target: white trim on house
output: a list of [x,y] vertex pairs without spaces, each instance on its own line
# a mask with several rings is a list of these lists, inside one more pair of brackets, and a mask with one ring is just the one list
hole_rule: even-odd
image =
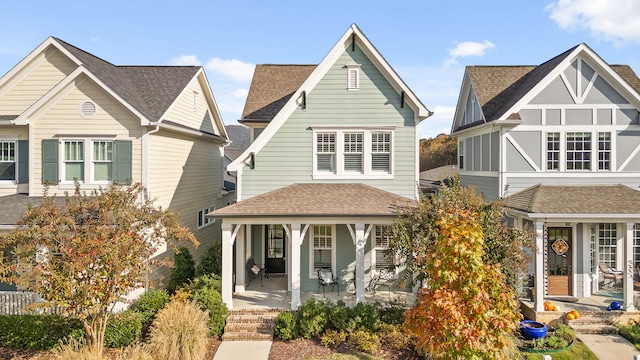
[[[317,272],[313,270],[315,270],[314,256],[315,246],[315,227],[318,226],[326,227],[331,229],[331,245],[330,249],[331,253],[331,268],[335,277],[336,271],[336,242],[337,237],[335,224],[314,224],[309,226],[310,231],[309,232],[309,278],[316,279],[317,277]],[[326,247],[321,247],[321,249],[326,249]]]
[[258,138],[235,160],[227,166],[227,171],[236,171],[247,163],[251,153],[257,154],[277,132],[284,123],[300,105],[303,92],[310,93],[344,52],[352,45],[352,35],[360,48],[368,57],[399,94],[403,91],[405,92],[405,102],[415,111],[417,119],[423,120],[433,114],[425,107],[411,90],[401,79],[355,24],[353,24],[309,76],[268,124]]

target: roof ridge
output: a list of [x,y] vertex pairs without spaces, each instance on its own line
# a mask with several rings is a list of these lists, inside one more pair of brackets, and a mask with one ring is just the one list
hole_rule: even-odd
[[[52,36],[52,38],[66,46],[72,47],[72,48],[90,56],[96,59],[115,67],[119,67],[118,66],[100,57],[88,52],[87,51],[82,49],[59,38]],[[77,59],[80,60],[82,59]]]

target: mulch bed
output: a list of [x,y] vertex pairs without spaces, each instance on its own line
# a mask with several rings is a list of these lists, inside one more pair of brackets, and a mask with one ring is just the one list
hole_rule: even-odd
[[[333,350],[323,346],[316,339],[297,339],[286,342],[275,340],[272,345],[269,356],[269,360],[303,360],[312,357],[320,357],[329,356],[333,353],[338,353],[353,354],[354,352],[348,345],[344,344],[340,345],[337,349]],[[422,359],[415,351],[411,350],[400,351],[391,349],[383,349],[374,355],[383,359],[396,360],[415,360]]]

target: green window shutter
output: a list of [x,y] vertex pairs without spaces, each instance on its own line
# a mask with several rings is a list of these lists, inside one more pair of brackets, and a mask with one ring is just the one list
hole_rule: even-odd
[[56,184],[59,182],[58,159],[58,140],[52,139],[46,139],[42,141],[42,182],[45,183]]
[[17,172],[17,183],[27,183],[29,179],[28,178],[28,161],[29,157],[28,148],[28,140],[17,140],[17,154],[16,158],[17,166],[16,174]]
[[124,140],[115,140],[114,143],[114,174],[113,178],[115,183],[130,183],[132,180],[132,141]]

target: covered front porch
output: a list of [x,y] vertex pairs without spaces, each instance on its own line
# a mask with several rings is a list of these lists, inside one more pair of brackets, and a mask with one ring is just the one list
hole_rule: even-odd
[[591,308],[587,311],[605,311],[612,301],[620,302],[623,311],[635,313],[640,301],[638,276],[640,269],[640,192],[622,185],[570,186],[537,185],[505,198],[504,202],[508,215],[516,227],[531,231],[534,238],[536,250],[529,268],[530,277],[523,282],[521,295],[530,300],[532,311],[539,315],[545,315],[544,302],[550,299],[578,299],[574,307]]
[[[331,297],[340,292],[341,299],[347,303],[375,301],[377,295],[372,293],[372,280],[385,270],[389,270],[392,279],[384,279],[389,286],[389,295],[402,291],[412,291],[411,287],[402,283],[401,279],[404,274],[399,259],[388,257],[389,235],[388,228],[396,218],[398,208],[412,205],[412,200],[362,184],[294,184],[283,188],[245,200],[215,211],[207,216],[222,220],[222,298],[229,309],[247,305],[275,307],[287,306],[291,309],[296,309],[308,298],[323,292]],[[278,291],[265,292],[257,288],[263,275],[270,280],[280,278]],[[319,277],[319,269],[329,270],[336,285],[322,286]]]

